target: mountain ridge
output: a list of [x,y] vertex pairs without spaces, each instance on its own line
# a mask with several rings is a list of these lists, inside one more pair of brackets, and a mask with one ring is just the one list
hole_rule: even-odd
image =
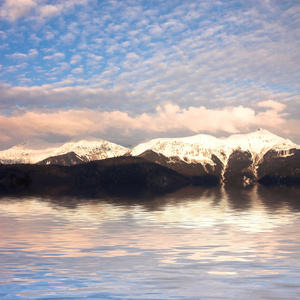
[[[267,167],[268,161],[274,165],[278,164],[280,160],[286,160],[295,167],[289,168],[295,177],[300,176],[300,171],[299,160],[297,155],[300,151],[300,146],[287,139],[282,138],[263,129],[259,129],[254,132],[246,134],[240,134],[232,135],[226,138],[217,138],[207,135],[199,135],[178,139],[174,138],[156,139],[150,141],[139,145],[128,152],[126,155],[139,156],[149,160],[169,167],[187,176],[203,176],[207,174],[217,176],[221,182],[237,182],[245,184],[250,184],[260,179],[262,174],[267,175],[262,169]],[[271,175],[277,177],[285,170],[275,170],[276,168],[268,168],[276,173]],[[270,151],[274,152],[272,156],[268,155]],[[281,166],[285,165],[280,161]],[[292,157],[292,159],[286,158]]]
[[[192,178],[199,178],[205,176],[215,176],[220,182],[250,184],[260,180],[268,175],[272,180],[267,182],[285,181],[280,177],[285,178],[291,176],[295,178],[300,178],[300,146],[287,139],[278,136],[264,129],[259,129],[253,132],[245,134],[235,134],[225,138],[217,138],[213,136],[202,134],[180,138],[158,138],[142,143],[131,149],[100,139],[90,138],[72,140],[56,148],[52,148],[46,143],[40,143],[44,148],[40,150],[33,142],[23,143],[4,151],[0,151],[0,163],[4,164],[13,163],[35,163],[47,165],[59,165],[70,166],[78,164],[83,164],[90,161],[103,160],[115,157],[140,157],[151,162],[173,170],[180,174]],[[26,146],[33,148],[26,151]]]

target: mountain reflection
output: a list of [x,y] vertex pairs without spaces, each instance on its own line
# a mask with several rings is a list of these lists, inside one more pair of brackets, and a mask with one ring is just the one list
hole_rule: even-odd
[[17,216],[28,214],[32,208],[39,211],[31,213],[38,215],[58,212],[67,219],[86,220],[97,223],[112,219],[117,219],[129,214],[134,218],[139,218],[144,221],[159,222],[165,222],[185,226],[208,226],[217,222],[246,222],[245,227],[254,226],[261,218],[264,222],[275,214],[277,220],[289,219],[289,211],[300,211],[300,187],[282,187],[268,188],[258,185],[249,188],[217,187],[207,189],[198,187],[188,187],[166,195],[156,196],[138,191],[134,197],[132,192],[120,194],[116,192],[115,195],[99,194],[81,194],[76,197],[72,195],[54,196],[55,192],[50,192],[45,196],[39,196],[1,197],[0,202],[1,209]]
[[[0,200],[0,250],[2,287],[14,287],[21,299],[29,299],[28,290],[38,290],[38,296],[46,300],[50,291],[59,298],[66,298],[67,293],[82,293],[93,291],[92,299],[118,299],[113,292],[122,290],[125,295],[136,293],[134,299],[139,299],[140,293],[164,290],[189,299],[207,298],[217,291],[231,290],[238,299],[243,299],[244,291],[252,284],[265,287],[254,291],[254,297],[263,299],[266,292],[273,299],[277,294],[284,295],[290,292],[289,287],[283,286],[284,282],[299,282],[299,253],[300,227],[299,188],[294,187],[266,188],[258,186],[243,189],[218,187],[208,189],[189,187],[164,195],[139,194],[134,197],[127,194],[120,195],[88,194],[57,196],[54,191],[52,196],[36,195],[18,197],[4,196]],[[291,298],[299,291],[299,286],[293,287]],[[70,283],[72,288],[66,292],[66,283]]]

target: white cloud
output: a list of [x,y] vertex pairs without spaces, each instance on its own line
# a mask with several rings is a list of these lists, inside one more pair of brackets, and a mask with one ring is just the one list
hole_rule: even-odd
[[35,49],[30,49],[29,53],[28,54],[29,57],[32,58],[36,57],[37,56],[39,52]]
[[15,21],[20,18],[27,14],[34,8],[38,5],[38,1],[28,0],[5,0],[4,3],[1,8],[0,13],[0,17],[4,19],[6,19],[10,21]]
[[6,68],[6,72],[10,73],[13,72],[17,72],[18,71],[16,67],[14,66],[10,66]]
[[39,45],[39,43],[43,40],[41,39],[40,38],[35,35],[37,34],[31,34],[30,37],[31,42],[32,41],[35,46]]
[[11,59],[27,59],[27,54],[17,52],[15,53],[14,53],[10,55],[7,55],[5,56]]
[[80,6],[87,5],[90,0],[65,0],[58,4],[44,4],[45,1],[41,0],[4,0],[4,2],[0,9],[0,17],[7,20],[12,21],[16,21],[22,17],[33,16],[36,20],[40,21],[44,21],[44,19],[48,19],[54,17],[63,13],[66,14],[72,12],[75,6]]
[[54,53],[53,55],[45,56],[42,58],[45,60],[63,60],[65,58],[65,54],[63,53]]
[[50,40],[54,38],[55,36],[53,32],[47,31],[49,32],[46,32],[44,37],[46,40]]
[[78,67],[72,70],[72,73],[75,74],[79,74],[84,72],[83,66],[79,66],[81,67]]
[[0,31],[0,39],[4,40],[7,39],[7,35],[4,31]]
[[60,38],[63,42],[64,43],[69,45],[73,43],[75,41],[76,37],[73,33],[69,32],[64,35],[60,36]]
[[63,5],[42,5],[44,6],[40,6],[39,9],[40,17],[43,18],[54,17],[52,16],[58,15],[60,14],[62,9],[63,9]]
[[93,60],[98,61],[103,60],[103,57],[99,55],[94,55],[96,54],[89,53],[87,56]]
[[12,54],[6,55],[7,58],[15,60],[27,60],[29,58],[33,58],[37,56],[38,55],[38,51],[35,49],[30,49],[28,53],[29,54],[21,53],[17,52]]
[[159,24],[155,24],[153,25],[149,25],[149,31],[152,35],[157,36],[163,33],[164,30],[163,29]]
[[78,55],[73,55],[71,58],[70,64],[72,65],[80,63],[81,59],[82,61],[82,56]]

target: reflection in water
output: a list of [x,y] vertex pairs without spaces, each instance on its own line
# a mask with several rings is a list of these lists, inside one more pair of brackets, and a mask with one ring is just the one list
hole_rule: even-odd
[[0,271],[0,299],[81,299],[85,297],[91,299],[244,299],[300,299],[300,263],[299,259],[300,241],[300,189],[290,187],[268,188],[256,186],[248,189],[220,188],[203,189],[189,187],[165,196],[121,197],[67,197],[5,197],[0,200]]

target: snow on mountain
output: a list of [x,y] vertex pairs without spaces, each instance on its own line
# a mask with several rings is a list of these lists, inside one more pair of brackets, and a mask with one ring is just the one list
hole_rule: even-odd
[[65,154],[71,152],[75,153],[81,157],[85,157],[88,161],[104,159],[124,155],[128,150],[128,148],[100,139],[87,138],[82,140],[74,140],[64,144],[53,152],[51,156],[55,156]]
[[188,164],[202,164],[205,168],[206,164],[215,167],[216,163],[214,156],[218,158],[223,165],[226,166],[230,157],[234,151],[248,152],[252,155],[253,167],[262,161],[265,154],[270,150],[276,151],[278,157],[286,157],[294,154],[289,149],[300,149],[300,147],[289,140],[285,139],[273,134],[266,130],[258,129],[257,131],[246,134],[238,134],[232,135],[226,138],[217,138],[209,135],[201,134],[189,137],[179,138],[158,138],[141,144],[130,150],[124,147],[104,140],[91,137],[74,139],[64,144],[56,144],[50,143],[40,140],[30,140],[15,146],[7,150],[0,151],[0,162],[5,164],[12,163],[36,163],[51,157],[59,156],[73,152],[84,161],[99,160],[124,155],[139,156],[149,150],[162,155],[168,159],[167,164],[176,164],[179,160]]
[[176,157],[188,163],[198,163],[214,165],[215,164],[212,159],[212,155],[216,155],[225,166],[231,154],[236,150],[250,152],[257,163],[263,157],[265,153],[271,149],[278,151],[282,151],[282,155],[289,155],[288,150],[293,148],[300,149],[300,147],[289,140],[280,137],[273,134],[266,130],[258,129],[257,131],[247,134],[238,134],[232,135],[227,138],[218,138],[208,135],[201,134],[189,137],[179,138],[161,138],[155,139],[137,146],[128,153],[133,156],[138,156],[148,150],[161,154],[168,158]]
[[222,147],[220,140],[212,136],[201,134],[190,137],[178,138],[161,138],[155,139],[137,146],[130,151],[131,156],[138,156],[148,150],[151,150],[155,152],[163,155],[170,158],[173,157],[178,157],[182,160],[189,162],[198,162],[214,164],[211,159],[211,155],[215,152],[221,151]]
[[24,142],[4,151],[0,151],[0,161],[5,164],[14,163],[36,163],[50,157],[61,155],[71,152],[73,152],[88,161],[93,160],[97,160],[124,155],[128,150],[128,149],[119,145],[100,139],[99,139],[89,137],[84,139],[74,139],[64,144],[50,143],[40,140],[32,140]]
[[[291,141],[287,139],[282,138],[266,130],[262,129],[259,129],[254,132],[247,134],[241,134],[233,135],[224,140],[226,144],[230,146],[230,148],[234,150],[240,148],[241,151],[249,151],[257,164],[263,157],[265,153],[272,149],[276,151],[286,151],[293,148],[300,148],[300,146],[295,144]],[[287,153],[283,153],[283,155],[290,155]]]
[[277,177],[284,174],[298,177],[298,158],[300,154],[300,146],[295,144],[289,140],[282,138],[263,129],[258,129],[257,131],[246,134],[238,134],[232,135],[226,138],[216,138],[212,136],[201,134],[183,138],[155,139],[137,146],[130,151],[127,155],[140,156],[146,159],[170,168],[184,175],[200,178],[207,175],[216,176],[221,182],[238,182],[248,185],[263,177],[268,175]]
[[52,152],[62,145],[62,143],[51,143],[38,139],[29,140],[16,145],[11,148],[6,150],[0,151],[0,161],[5,164],[24,163],[35,163],[51,155]]
[[0,164],[21,163],[38,163],[42,165],[54,164],[68,166],[94,160],[98,160],[120,156],[138,156],[142,159],[159,164],[191,179],[193,183],[208,185],[214,183],[219,182],[249,185],[255,182],[264,182],[268,184],[275,184],[300,183],[300,147],[289,140],[282,138],[262,128],[252,133],[232,135],[226,138],[217,138],[209,135],[199,134],[194,136],[181,138],[159,138],[140,144],[131,150],[104,140],[92,138],[74,139],[64,144],[53,144],[38,140],[32,140],[15,146],[5,151],[0,151]]

